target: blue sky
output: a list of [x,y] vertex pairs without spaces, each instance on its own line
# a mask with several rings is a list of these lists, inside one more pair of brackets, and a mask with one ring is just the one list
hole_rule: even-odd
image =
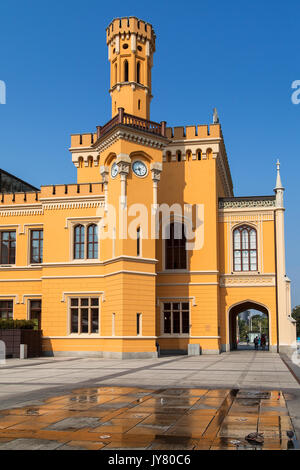
[[0,79],[5,81],[7,88],[7,105],[0,105],[0,167],[35,185],[74,182],[75,172],[68,150],[71,133],[89,132],[110,119],[109,72],[105,39],[105,28],[115,16],[137,16],[153,24],[157,37],[153,74],[153,98],[151,108],[151,119],[155,121],[166,120],[170,126],[203,124],[211,122],[213,106],[218,109],[233,178],[235,195],[259,195],[272,194],[275,183],[275,160],[280,158],[282,179],[285,187],[287,272],[292,281],[292,305],[300,304],[299,201],[299,176],[300,172],[299,143],[300,106],[291,103],[291,83],[300,78],[299,61],[299,1],[280,2],[268,1],[173,1],[154,0],[150,2],[128,1],[103,2],[94,0],[14,0],[2,0],[0,8],[1,21],[0,36]]

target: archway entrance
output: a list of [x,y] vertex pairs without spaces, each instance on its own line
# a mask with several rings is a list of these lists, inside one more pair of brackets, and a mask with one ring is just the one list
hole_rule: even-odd
[[269,350],[269,316],[267,308],[261,305],[251,301],[246,301],[232,307],[229,312],[229,334],[230,350]]

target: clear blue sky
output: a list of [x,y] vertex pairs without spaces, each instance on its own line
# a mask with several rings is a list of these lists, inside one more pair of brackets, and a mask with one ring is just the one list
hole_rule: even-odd
[[0,8],[1,21],[0,36],[0,79],[7,83],[7,105],[0,105],[0,167],[36,185],[74,182],[75,172],[68,150],[71,133],[89,132],[110,119],[109,72],[105,39],[105,28],[115,16],[137,16],[153,24],[157,37],[157,50],[154,58],[151,118],[156,121],[166,120],[172,126],[211,123],[213,106],[218,108],[233,178],[235,195],[259,195],[272,194],[275,183],[275,160],[280,157],[283,183],[285,187],[286,219],[287,272],[292,281],[293,305],[300,304],[299,202],[300,180],[299,138],[300,106],[291,103],[291,83],[300,78],[299,57],[299,1],[201,1],[173,1],[153,0],[149,2],[134,1],[64,0],[2,0]]

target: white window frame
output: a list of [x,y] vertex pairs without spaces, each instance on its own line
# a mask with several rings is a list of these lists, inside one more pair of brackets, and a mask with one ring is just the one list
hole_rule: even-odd
[[[101,329],[101,311],[100,306],[101,296],[95,295],[76,294],[68,296],[68,301],[67,305],[68,311],[68,335],[74,337],[98,337],[102,335],[100,335]],[[71,299],[75,298],[79,300],[83,298],[89,298],[89,306],[82,306],[82,308],[86,308],[89,310],[88,315],[89,320],[88,323],[90,330],[91,324],[91,308],[98,308],[98,333],[81,333],[80,331],[76,333],[72,333],[71,328],[71,308],[77,308],[79,312],[78,323],[81,326],[80,315],[80,310],[81,308],[80,301],[77,307],[71,306]],[[98,306],[91,306],[91,298],[98,298]]]
[[[161,318],[160,327],[161,325],[160,333],[161,331],[160,337],[168,338],[172,337],[173,338],[181,337],[179,338],[188,338],[190,337],[191,327],[191,300],[182,298],[178,299],[171,298],[169,299],[165,299],[161,301],[161,308],[160,313]],[[167,303],[171,303],[169,304],[180,303],[180,329],[182,332],[182,309],[181,304],[184,303],[188,303],[189,305],[189,332],[187,333],[165,333],[164,330],[164,304]],[[172,304],[171,310],[171,332],[173,329],[173,306]]]
[[[70,257],[70,261],[74,263],[98,263],[100,259],[100,232],[99,227],[100,223],[99,218],[95,219],[88,219],[86,218],[82,219],[78,218],[71,221],[69,228],[70,228],[70,251],[69,255]],[[87,236],[87,232],[88,226],[93,224],[97,226],[98,230],[98,254],[97,258],[87,258],[87,242],[88,244]],[[85,231],[84,244],[84,258],[74,258],[74,244],[75,240],[74,233],[76,225],[82,225]]]

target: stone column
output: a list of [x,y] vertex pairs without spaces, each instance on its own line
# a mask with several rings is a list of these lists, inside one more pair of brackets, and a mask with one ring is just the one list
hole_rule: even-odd
[[127,205],[126,200],[126,186],[127,176],[129,173],[130,166],[131,164],[131,160],[128,154],[124,154],[122,153],[117,156],[116,163],[118,167],[121,181],[121,192],[120,196],[121,208],[125,209]]
[[160,174],[162,170],[162,163],[158,162],[156,162],[151,164],[150,169],[152,174],[153,188],[153,196],[152,213],[156,214],[158,204],[157,199],[158,182],[160,181]]
[[108,200],[108,179],[109,169],[107,166],[103,165],[100,168],[100,173],[102,177],[102,182],[104,186],[104,190],[105,206],[105,212],[107,212]]

